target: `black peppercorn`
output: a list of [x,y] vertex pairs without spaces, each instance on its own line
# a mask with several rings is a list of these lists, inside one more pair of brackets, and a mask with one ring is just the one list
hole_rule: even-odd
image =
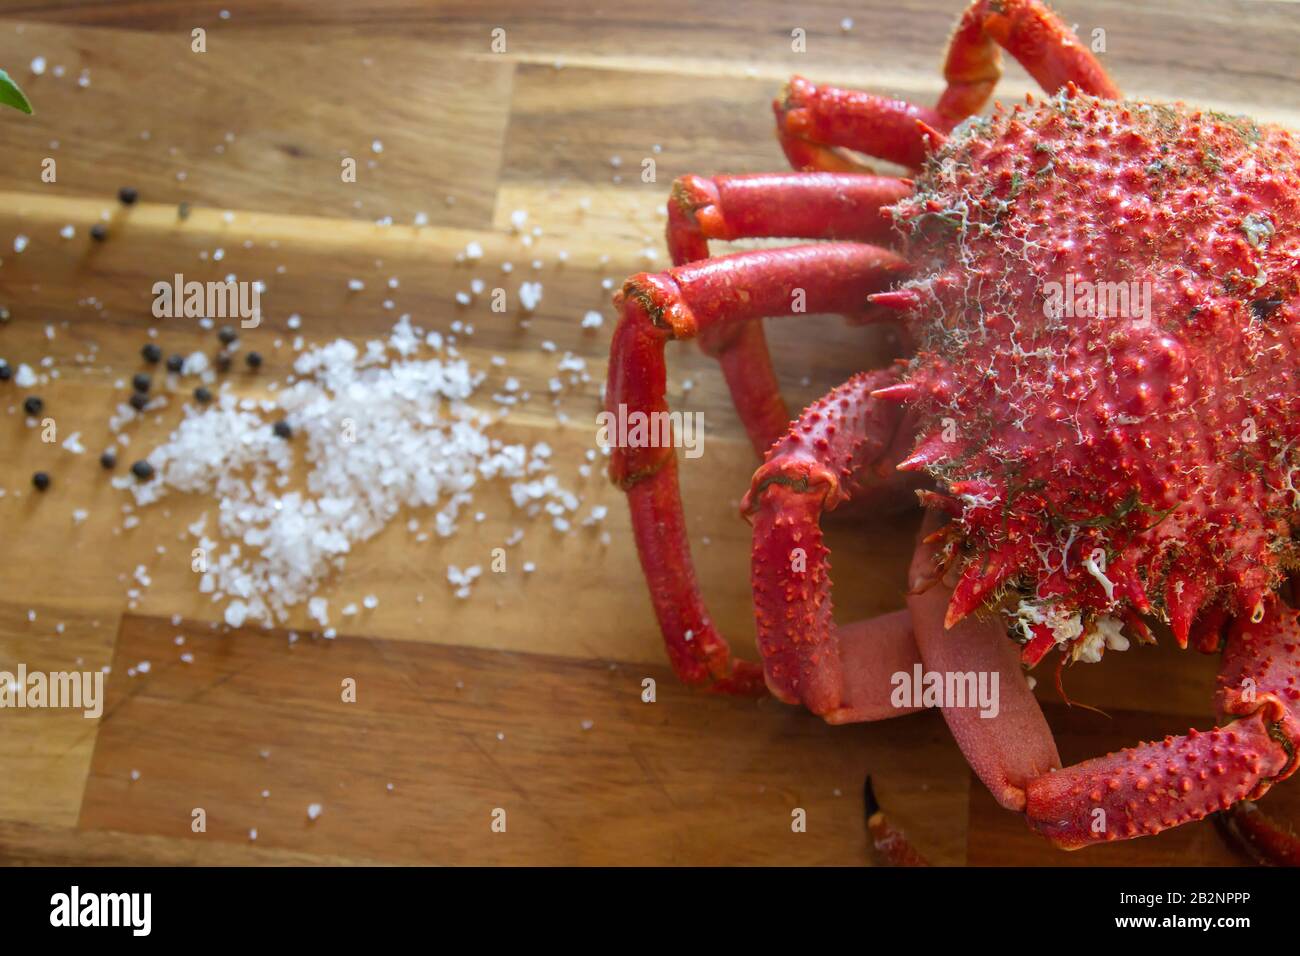
[[135,204],[138,198],[138,191],[132,187],[123,187],[119,189],[118,198],[121,203],[129,206]]
[[40,414],[44,406],[43,400],[37,396],[33,395],[28,397],[24,400],[23,407],[26,414],[33,417]]
[[151,364],[157,363],[160,359],[162,355],[162,349],[155,343],[150,342],[141,348],[141,354],[145,361]]
[[138,460],[132,464],[131,471],[136,478],[142,481],[146,481],[153,477],[154,473],[154,467],[146,460]]
[[133,389],[137,392],[143,393],[148,392],[151,386],[151,377],[146,373],[141,372],[134,375],[132,381]]
[[48,488],[51,482],[50,476],[46,472],[38,471],[33,474],[32,479],[32,483],[37,490],[43,492]]
[[106,470],[110,470],[116,466],[117,459],[115,453],[110,450],[105,450],[100,456],[99,461],[102,467]]

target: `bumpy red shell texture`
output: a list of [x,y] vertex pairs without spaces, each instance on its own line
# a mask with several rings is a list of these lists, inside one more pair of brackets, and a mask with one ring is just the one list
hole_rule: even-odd
[[929,160],[912,196],[891,210],[918,273],[909,285],[920,297],[908,314],[921,346],[908,374],[923,428],[912,465],[927,467],[948,497],[961,573],[950,619],[991,603],[1002,610],[1031,663],[1057,645],[1089,660],[1144,628],[1138,614],[1168,621],[1181,643],[1190,635],[1214,644],[1225,615],[1261,613],[1285,570],[1298,564],[1292,530],[1300,505],[1300,158],[1294,133],[1241,118],[1175,106],[1061,95],[964,123]]

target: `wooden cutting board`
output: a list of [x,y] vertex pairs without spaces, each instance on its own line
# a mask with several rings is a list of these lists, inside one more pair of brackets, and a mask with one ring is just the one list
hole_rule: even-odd
[[[661,214],[669,183],[681,173],[784,169],[771,129],[770,96],[792,72],[930,102],[940,88],[937,63],[959,3],[934,0],[630,4],[235,0],[220,4],[10,2],[0,18],[0,63],[23,84],[38,113],[0,112],[0,299],[0,357],[60,370],[40,391],[63,436],[78,430],[89,452],[74,456],[26,427],[15,383],[0,386],[0,669],[111,668],[105,714],[97,721],[64,711],[0,711],[0,861],[30,863],[870,863],[859,795],[865,774],[914,841],[939,863],[1236,863],[1208,824],[1068,856],[1043,845],[974,782],[936,713],[840,729],[778,704],[717,698],[678,687],[665,664],[618,493],[576,469],[591,446],[613,317],[607,287],[632,272],[665,267]],[[403,310],[430,329],[473,321],[463,352],[481,369],[499,354],[530,391],[499,434],[553,445],[557,470],[588,506],[608,505],[608,545],[589,529],[563,535],[531,522],[513,560],[538,566],[486,575],[468,601],[453,598],[445,566],[481,563],[520,520],[496,490],[478,497],[486,518],[445,542],[415,542],[400,521],[355,551],[324,591],[340,604],[374,593],[380,606],[349,621],[333,641],[217,625],[221,610],[197,591],[184,528],[213,503],[173,496],[124,529],[122,503],[95,460],[151,328],[167,352],[213,347],[193,321],[152,318],[151,283],[176,271],[203,280],[230,273],[267,278],[266,321],[244,339],[267,358],[261,372],[230,375],[239,393],[262,398],[293,362],[288,315],[299,312],[307,342],[380,336]],[[1058,5],[1081,32],[1106,31],[1105,64],[1129,95],[1190,101],[1300,128],[1300,6],[1282,2],[1068,3]],[[754,465],[716,369],[693,348],[671,349],[670,401],[706,415],[709,451],[682,471],[698,575],[716,621],[744,656],[754,656],[748,585],[749,528],[735,513]],[[1058,704],[1048,679],[1040,690],[1067,760],[1207,721],[1214,661],[1166,648],[1130,652],[1068,674],[1068,692],[1109,716]],[[889,355],[881,335],[827,317],[768,323],[780,377],[793,406]],[[837,614],[846,620],[899,607],[913,517],[834,527]],[[453,302],[472,276],[498,276],[503,262],[545,285],[533,320]],[[565,350],[586,359],[591,381],[552,404],[544,384]],[[175,425],[180,402],[130,427],[141,454]],[[508,227],[519,208],[544,232],[529,248]],[[1268,798],[1279,815],[1300,813],[1294,785]],[[1014,100],[1031,86],[1012,64],[999,95]],[[138,188],[141,202],[125,210],[113,198],[121,185]],[[485,252],[472,269],[455,257],[473,239]],[[55,478],[44,496],[30,490],[35,469]],[[358,159],[357,182],[340,181],[344,157]],[[581,328],[587,310],[605,313],[602,329]],[[356,680],[357,702],[341,702],[343,679]],[[644,678],[657,681],[657,701],[641,702]],[[790,49],[793,29],[806,30],[806,53]],[[57,182],[41,181],[44,159],[56,160]],[[791,832],[794,810],[806,811],[807,832]],[[206,53],[192,52],[193,29],[205,30]],[[108,223],[106,242],[87,238],[95,222]],[[132,599],[139,565],[152,583]]]

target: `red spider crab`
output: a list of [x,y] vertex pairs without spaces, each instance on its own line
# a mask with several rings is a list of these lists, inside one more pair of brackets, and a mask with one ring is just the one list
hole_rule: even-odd
[[[1039,0],[976,0],[964,13],[948,46],[944,92],[933,109],[793,78],[774,102],[779,138],[797,173],[680,178],[669,199],[667,237],[675,269],[630,277],[619,294],[606,397],[609,412],[666,413],[664,342],[695,337],[719,362],[761,464],[742,508],[754,528],[752,582],[762,667],[733,659],[697,594],[671,447],[614,447],[609,474],[627,492],[639,554],[673,667],[683,680],[738,694],[770,693],[837,723],[895,717],[890,676],[921,662],[926,672],[998,674],[1001,713],[983,720],[972,707],[944,707],[944,717],[973,769],[1004,807],[1024,813],[1031,827],[1066,849],[1154,833],[1255,799],[1295,770],[1300,726],[1300,622],[1278,591],[1300,558],[1290,527],[1300,518],[1300,152],[1290,131],[1184,106],[1125,101],[1092,55]],[[1147,620],[1164,621],[1180,645],[1222,652],[1217,728],[1144,744],[1065,768],[1024,673],[1055,648],[1070,660],[1098,660],[1105,649],[1154,640]],[[907,610],[836,628],[819,517],[847,500],[892,495],[909,481],[927,512],[910,575]],[[896,318],[916,352],[909,362],[856,375],[788,422],[759,320],[794,313],[800,294],[807,312]],[[1000,77],[1001,46],[1052,95],[976,118]],[[1233,822],[1267,858],[1296,860],[1299,844],[1249,805]],[[827,242],[708,258],[708,240],[790,236]],[[917,169],[914,180],[875,176],[843,148]],[[881,829],[900,860],[907,847]]]

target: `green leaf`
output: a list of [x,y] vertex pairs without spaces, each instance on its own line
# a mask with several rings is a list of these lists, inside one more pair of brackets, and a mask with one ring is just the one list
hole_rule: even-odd
[[30,115],[33,111],[30,103],[22,91],[18,86],[4,70],[0,70],[0,104],[13,107]]

